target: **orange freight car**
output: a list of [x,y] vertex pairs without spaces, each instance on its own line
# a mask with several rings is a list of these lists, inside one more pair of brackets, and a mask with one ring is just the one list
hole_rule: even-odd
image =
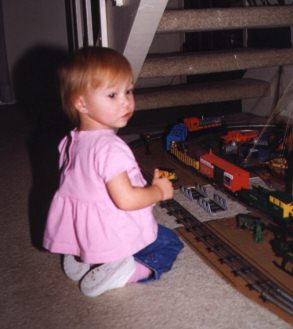
[[211,151],[209,153],[205,154],[200,157],[199,170],[202,174],[214,180],[218,183],[222,185],[226,188],[233,192],[236,192],[242,189],[248,189],[250,186],[249,180],[250,176],[249,172],[248,172],[237,166],[217,156]]
[[246,142],[253,140],[257,138],[259,133],[258,132],[257,130],[245,129],[243,130],[236,130],[228,131],[228,133],[224,136],[222,136],[222,138],[225,144],[233,142],[241,143]]
[[192,117],[186,117],[188,118],[184,118],[184,123],[186,126],[189,132],[216,127],[218,127],[222,125],[222,121],[221,117],[208,117],[204,118]]

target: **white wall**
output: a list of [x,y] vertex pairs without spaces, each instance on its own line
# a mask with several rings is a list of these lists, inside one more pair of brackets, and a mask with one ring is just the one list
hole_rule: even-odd
[[[44,47],[67,50],[68,46],[66,25],[65,4],[65,0],[2,0],[3,12],[3,16],[8,64],[9,71],[12,76],[16,66],[29,51],[37,47]],[[13,76],[10,80],[14,81]]]

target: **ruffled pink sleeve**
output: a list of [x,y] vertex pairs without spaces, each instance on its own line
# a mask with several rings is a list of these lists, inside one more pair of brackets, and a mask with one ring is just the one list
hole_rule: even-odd
[[134,174],[139,174],[138,167],[132,152],[129,148],[125,143],[121,141],[121,142],[116,140],[112,143],[104,147],[101,151],[104,154],[100,154],[98,161],[98,170],[99,174],[103,179],[106,183],[110,180],[115,176],[121,173],[126,171],[130,177]]

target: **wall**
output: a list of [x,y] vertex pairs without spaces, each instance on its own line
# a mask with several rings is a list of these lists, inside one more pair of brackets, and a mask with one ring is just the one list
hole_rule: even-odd
[[[54,61],[54,53],[66,51],[68,47],[66,21],[65,4],[65,0],[2,0],[4,28],[5,35],[8,66],[9,71],[15,90],[18,83],[16,80],[17,71],[22,62],[28,64],[29,57],[31,54],[32,63],[39,58],[40,62],[47,50],[48,55],[47,59]],[[45,63],[42,63],[42,68],[46,67]],[[50,67],[50,62],[47,66]],[[27,72],[29,75],[29,68]]]

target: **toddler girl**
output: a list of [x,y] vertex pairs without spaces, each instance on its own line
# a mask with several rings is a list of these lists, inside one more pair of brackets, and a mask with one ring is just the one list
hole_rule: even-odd
[[97,296],[110,289],[121,287],[133,282],[159,279],[162,273],[170,270],[175,259],[184,245],[172,231],[156,223],[152,213],[152,208],[155,203],[173,197],[173,186],[166,178],[159,178],[158,170],[155,170],[151,185],[147,186],[133,155],[129,147],[115,134],[114,129],[124,127],[133,114],[135,105],[133,94],[133,79],[130,64],[122,55],[108,48],[96,47],[87,47],[78,51],[71,60],[60,72],[60,86],[62,103],[65,112],[77,127],[59,144],[61,177],[59,188],[52,201],[47,220],[43,243],[44,247],[52,252],[63,254],[63,265],[65,274],[74,281],[80,281],[80,289],[85,296]]

